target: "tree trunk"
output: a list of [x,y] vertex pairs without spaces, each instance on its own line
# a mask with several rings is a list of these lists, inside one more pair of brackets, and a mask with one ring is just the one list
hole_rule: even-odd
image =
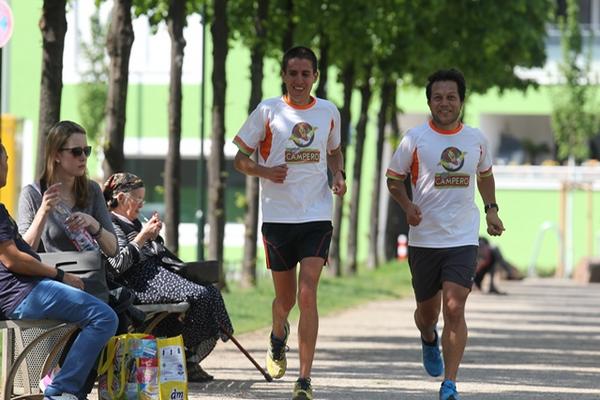
[[178,229],[180,221],[180,196],[181,174],[180,168],[181,162],[180,146],[181,136],[182,102],[182,69],[186,42],[183,36],[183,30],[186,20],[185,3],[179,0],[170,0],[169,14],[167,22],[169,34],[171,39],[171,55],[168,115],[169,119],[169,138],[168,151],[165,163],[165,175],[164,179],[165,189],[165,210],[166,246],[174,252],[178,253]]
[[[408,225],[405,214],[397,202],[390,196],[388,198],[384,243],[385,260],[388,261],[397,258],[397,239],[399,234],[408,234]],[[400,127],[398,123],[398,110],[396,105],[397,91],[397,86],[394,85],[391,97],[391,118],[390,123],[392,131],[391,142],[395,144],[395,147],[399,144],[401,136]],[[410,196],[412,192],[410,181],[410,176],[405,181],[405,185],[407,192]]]
[[381,181],[383,173],[382,164],[383,146],[385,138],[385,130],[388,119],[390,104],[390,94],[392,90],[393,82],[386,80],[383,84],[381,91],[380,110],[378,116],[378,133],[376,147],[375,168],[373,172],[373,186],[371,198],[369,241],[367,260],[367,268],[372,269],[376,268],[379,264],[378,249],[380,206]]
[[[351,114],[351,104],[354,81],[354,67],[352,63],[348,63],[342,71],[342,79],[344,87],[344,103],[343,107],[340,111],[341,123],[340,121],[341,139],[341,149],[344,159],[346,159],[346,150],[350,132]],[[332,275],[338,276],[342,276],[340,254],[340,238],[343,216],[343,207],[344,205],[343,198],[339,196],[334,196],[333,226],[333,230],[329,256],[329,263]]]
[[228,50],[228,28],[226,15],[227,5],[227,0],[213,0],[213,19],[211,25],[211,31],[213,43],[213,66],[212,77],[213,93],[211,151],[208,166],[209,193],[208,202],[208,221],[210,228],[208,251],[209,259],[220,260],[220,275],[219,286],[224,289],[226,285],[223,262],[225,218],[225,160],[224,156],[225,126],[226,66],[226,61]]
[[114,0],[109,31],[107,41],[107,51],[110,58],[108,90],[106,109],[107,117],[106,121],[107,137],[104,151],[105,157],[103,168],[105,178],[114,173],[124,171],[124,158],[123,149],[127,99],[128,82],[130,53],[134,38],[131,16],[132,0]]
[[355,275],[357,271],[358,235],[358,229],[362,167],[366,130],[368,122],[368,113],[372,92],[369,79],[372,67],[370,65],[365,68],[366,71],[364,81],[360,88],[361,96],[361,107],[360,114],[356,129],[355,152],[351,187],[350,224],[348,234],[348,270],[351,275]]
[[60,118],[61,98],[63,85],[62,80],[64,40],[67,29],[66,12],[66,0],[44,0],[42,14],[39,23],[43,41],[42,64],[38,137],[38,142],[36,162],[36,170],[38,174],[42,171],[45,161],[45,147],[47,135],[50,129]]
[[329,42],[325,33],[321,32],[320,37],[320,41],[319,48],[320,52],[319,69],[319,80],[318,85],[316,91],[316,96],[320,98],[327,99],[327,84],[328,76],[329,58],[328,54],[329,50]]
[[[259,199],[259,178],[251,176],[246,176],[246,204],[244,250],[242,267],[241,286],[246,287],[256,286],[257,231],[258,227]],[[255,30],[257,39],[256,43],[251,50],[251,64],[250,68],[251,86],[251,92],[248,110],[249,115],[255,109],[263,97],[262,84],[264,76],[263,71],[263,67],[265,52],[265,45],[269,0],[258,0],[258,8],[255,20]],[[253,156],[256,161],[257,152],[255,152]]]

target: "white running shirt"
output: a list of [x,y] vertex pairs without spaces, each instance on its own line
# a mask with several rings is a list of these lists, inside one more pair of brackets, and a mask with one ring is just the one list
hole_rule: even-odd
[[420,225],[409,227],[409,244],[414,247],[437,248],[457,247],[467,245],[478,245],[480,214],[474,200],[474,196],[477,176],[489,176],[492,172],[492,162],[487,141],[480,130],[462,124],[454,131],[444,131],[434,127],[431,121],[407,131],[393,156],[386,174],[387,178],[403,180],[410,172],[412,188],[412,201],[421,208],[422,218]]
[[312,97],[309,104],[301,107],[287,103],[283,96],[262,101],[243,124],[233,141],[244,154],[249,155],[258,150],[258,164],[271,167],[286,163],[288,167],[287,177],[283,183],[276,183],[260,177],[261,191],[262,222],[296,223],[331,220],[333,203],[332,193],[327,180],[327,154],[340,146],[340,116],[337,107],[329,101]]

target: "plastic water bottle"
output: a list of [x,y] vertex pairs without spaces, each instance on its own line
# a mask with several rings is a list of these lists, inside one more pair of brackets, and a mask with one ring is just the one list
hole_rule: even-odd
[[76,231],[71,231],[68,227],[66,222],[69,217],[71,217],[72,213],[71,209],[63,202],[58,202],[54,208],[54,213],[60,223],[61,223],[66,234],[76,247],[78,251],[98,250],[99,246],[88,231],[84,228]]

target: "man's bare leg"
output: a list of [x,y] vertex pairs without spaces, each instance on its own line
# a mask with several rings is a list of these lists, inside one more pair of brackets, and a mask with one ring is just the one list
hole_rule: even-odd
[[445,379],[456,381],[458,369],[463,356],[466,345],[468,333],[465,318],[465,307],[467,298],[470,292],[469,289],[452,282],[443,282],[443,307],[444,327],[442,337],[442,341],[445,370]]
[[309,378],[310,376],[315,352],[319,323],[319,319],[317,305],[317,292],[319,280],[324,263],[323,259],[319,257],[308,257],[301,261],[299,278],[298,299],[298,303],[300,311],[300,317],[298,329],[299,356],[300,362],[300,378]]

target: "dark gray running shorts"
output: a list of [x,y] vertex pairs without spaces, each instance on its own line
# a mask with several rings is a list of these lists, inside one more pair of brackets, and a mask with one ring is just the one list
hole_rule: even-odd
[[333,228],[330,221],[314,221],[316,222],[296,223],[263,223],[261,229],[265,251],[267,267],[274,271],[285,271],[293,269],[303,259],[309,257],[318,257],[323,258],[324,265],[327,259],[332,235]]
[[449,248],[426,248],[409,246],[408,251],[408,259],[412,277],[412,283],[417,302],[422,302],[435,296],[442,287],[443,281],[450,281],[465,287],[471,289],[473,282],[477,260],[478,246],[471,245]]

